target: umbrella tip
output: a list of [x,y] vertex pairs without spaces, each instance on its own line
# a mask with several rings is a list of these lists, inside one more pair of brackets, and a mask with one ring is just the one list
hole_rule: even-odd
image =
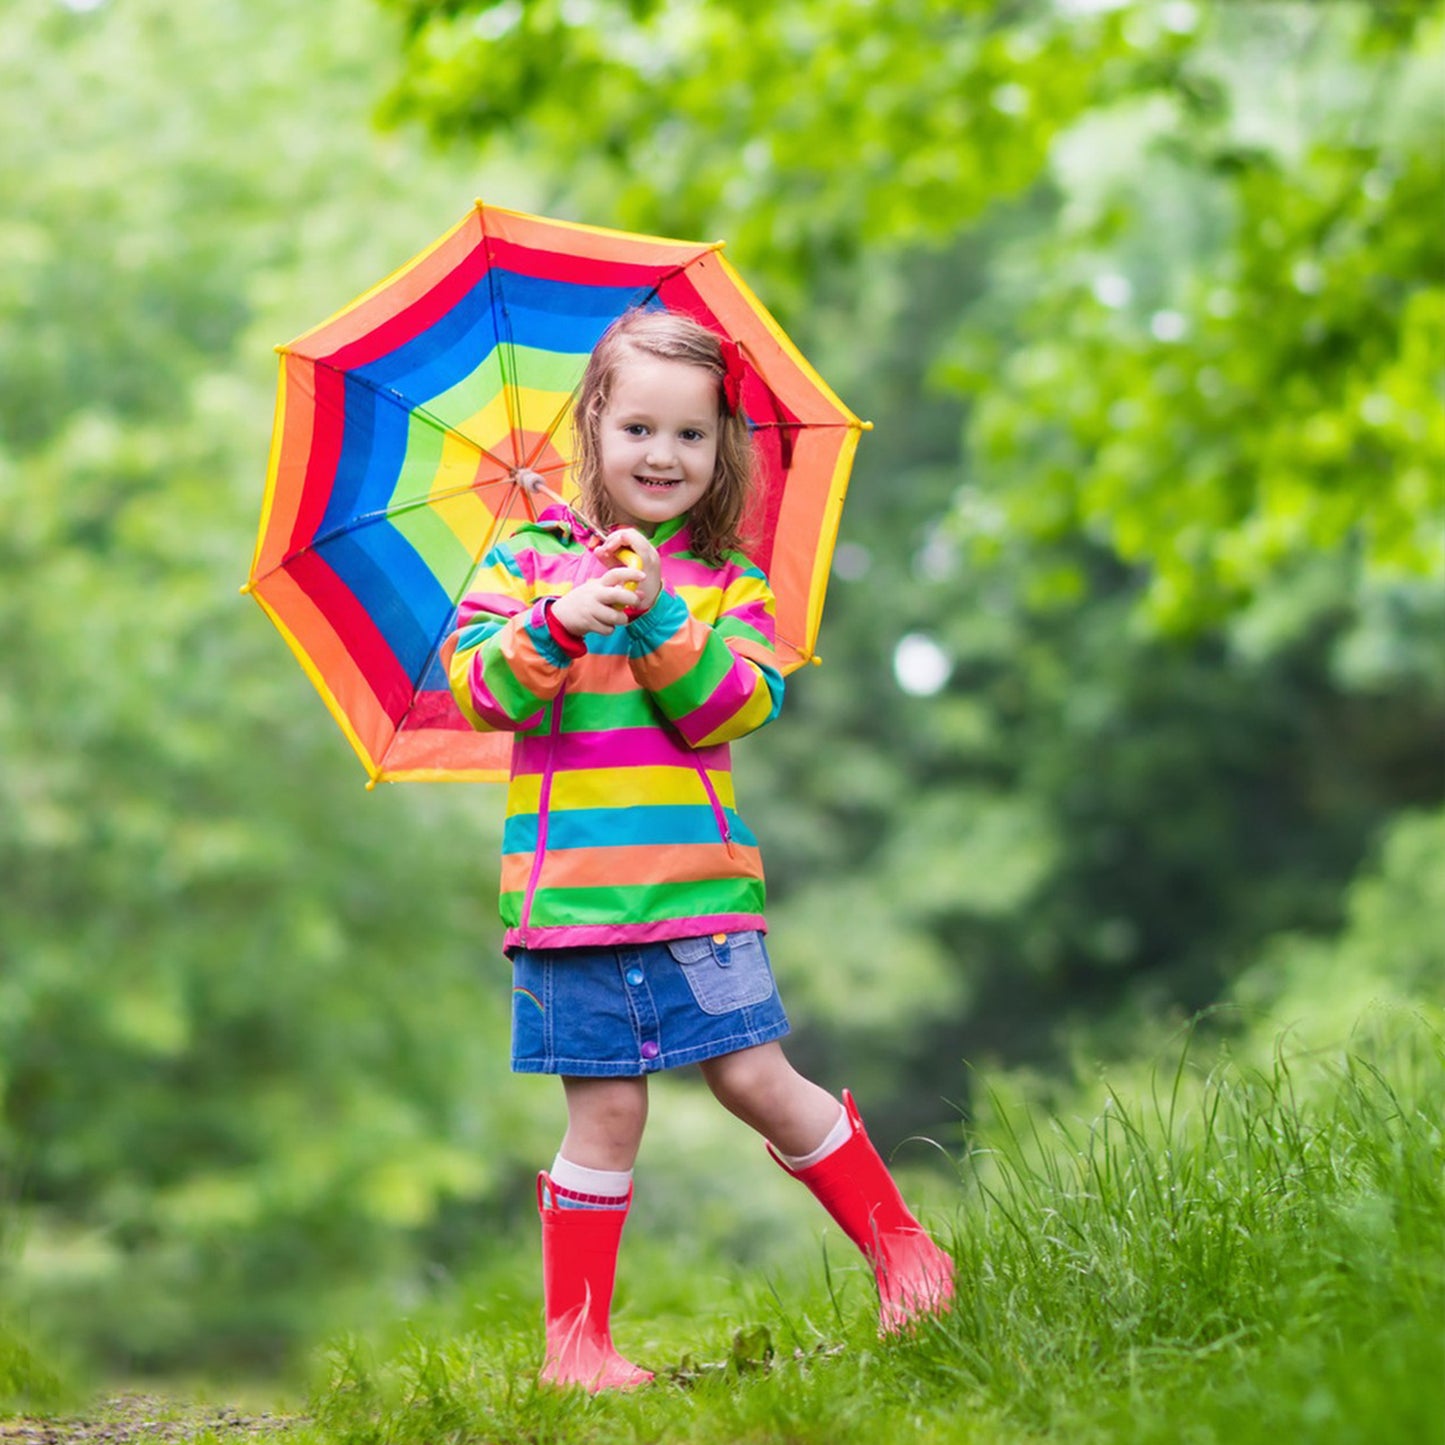
[[810,655],[809,660],[810,663],[815,666],[820,666],[822,663],[822,657],[815,653]]
[[253,583],[249,579],[246,583],[242,584],[238,590],[240,595],[249,595],[253,590]]
[[864,420],[860,422],[860,429],[864,431],[870,431],[874,429],[874,423],[870,420]]
[[374,790],[379,780],[377,776],[370,776],[365,785],[366,791],[370,792]]

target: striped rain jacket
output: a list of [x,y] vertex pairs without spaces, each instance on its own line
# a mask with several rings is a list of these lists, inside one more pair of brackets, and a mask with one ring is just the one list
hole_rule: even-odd
[[584,655],[573,658],[552,638],[545,603],[604,570],[564,510],[556,507],[490,551],[462,604],[446,650],[452,692],[473,727],[515,732],[503,844],[500,901],[507,950],[652,941],[766,927],[763,870],[756,840],[735,809],[729,744],[772,720],[782,704],[783,680],[774,660],[774,602],[766,577],[738,553],[716,567],[690,554],[685,518],[661,525],[653,539],[662,559],[663,589],[651,610],[606,637],[589,634]]

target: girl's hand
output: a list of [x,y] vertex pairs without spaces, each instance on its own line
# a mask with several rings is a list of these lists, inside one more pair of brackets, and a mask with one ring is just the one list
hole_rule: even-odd
[[595,632],[607,636],[627,621],[627,610],[637,605],[638,594],[625,584],[630,583],[640,588],[645,574],[638,569],[630,567],[613,567],[599,577],[593,578],[562,595],[552,605],[552,616],[576,637]]
[[622,527],[611,532],[597,548],[595,555],[604,560],[626,561],[618,556],[619,550],[626,549],[635,556],[642,575],[638,583],[634,602],[629,604],[638,612],[647,612],[655,602],[661,590],[661,565],[660,556],[650,540],[636,528]]

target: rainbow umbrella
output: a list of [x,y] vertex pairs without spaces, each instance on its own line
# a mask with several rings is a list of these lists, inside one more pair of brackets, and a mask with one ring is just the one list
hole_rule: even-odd
[[324,323],[284,346],[266,491],[254,559],[246,586],[287,640],[375,782],[384,779],[504,779],[508,770],[510,737],[473,732],[455,707],[438,654],[478,564],[491,547],[538,511],[535,476],[568,498],[573,397],[592,347],[610,322],[631,307],[658,305],[686,313],[738,343],[744,366],[741,405],[755,436],[760,475],[749,521],[753,560],[769,575],[777,600],[778,657],[785,673],[812,659],[837,528],[861,422],[834,396],[714,244],[675,241],[556,221],[477,203],[464,219],[428,248]]

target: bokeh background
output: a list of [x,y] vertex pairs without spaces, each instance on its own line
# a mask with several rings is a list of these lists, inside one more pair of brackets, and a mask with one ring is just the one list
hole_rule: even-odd
[[[850,406],[870,419],[845,514],[817,668],[793,678],[783,719],[739,752],[740,791],[770,866],[774,950],[801,1067],[865,1100],[873,1131],[920,1180],[962,1146],[983,1073],[1003,1073],[1040,1097],[1080,1071],[1147,1058],[1195,1014],[1242,1051],[1285,1028],[1306,1047],[1339,1044],[1370,1008],[1445,1005],[1445,628],[1445,15],[1440,4],[1207,0],[781,0],[6,0],[0,27],[0,1323],[89,1368],[122,1374],[283,1371],[331,1333],[403,1317],[533,1244],[532,1178],[561,1133],[560,1090],[507,1072],[507,978],[494,911],[501,789],[406,785],[374,791],[276,632],[241,596],[262,495],[278,344],[330,314],[460,218],[475,198],[592,223],[728,241],[731,257]],[[723,1260],[783,1258],[811,1209],[692,1078],[659,1082],[637,1206],[645,1228]]]

